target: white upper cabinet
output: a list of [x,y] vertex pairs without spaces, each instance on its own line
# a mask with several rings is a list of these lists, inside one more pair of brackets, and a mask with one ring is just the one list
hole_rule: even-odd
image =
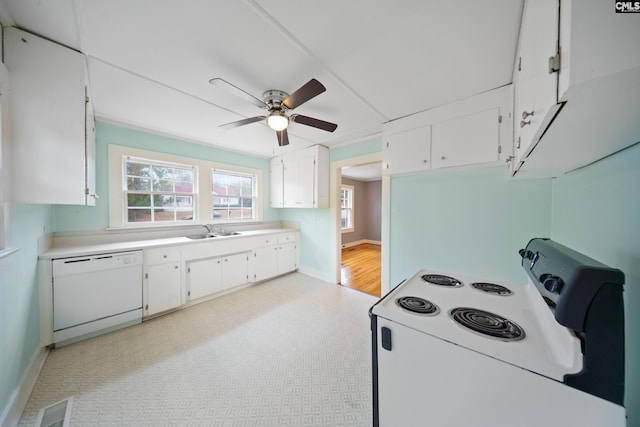
[[[637,50],[640,39],[640,27],[637,13],[616,13],[616,3],[597,0],[526,0],[520,37],[518,57],[522,58],[521,71],[517,59],[514,74],[515,98],[516,109],[514,120],[515,129],[513,173],[517,177],[528,178],[555,177],[592,163],[640,141],[640,83],[640,55]],[[549,58],[559,51],[559,55],[551,65]],[[523,119],[522,114],[531,112],[535,114]],[[535,58],[535,66],[526,58]],[[522,120],[529,123],[520,126]]]
[[431,126],[422,126],[406,130],[401,129],[396,132],[386,134],[384,139],[383,152],[384,161],[383,166],[384,173],[388,175],[412,171],[426,170],[430,168],[431,148]]
[[270,159],[270,206],[274,208],[280,208],[284,207],[284,167],[282,160],[282,156],[278,156]]
[[557,110],[557,87],[558,79],[556,57],[558,50],[558,25],[559,13],[558,0],[537,0],[525,2],[513,80],[514,84],[515,107],[514,122],[515,131],[514,160],[512,164],[517,166],[529,153]]
[[95,146],[93,116],[88,98],[88,91],[85,56],[78,52],[15,28],[4,28],[4,60],[10,74],[11,88],[12,159],[14,165],[12,175],[12,200],[16,202],[33,203],[95,205],[95,189],[94,160]]
[[510,148],[512,139],[512,112],[513,96],[511,84],[503,87],[436,108],[386,123],[383,127],[383,174],[390,175],[412,173],[439,168],[501,164],[511,150],[503,150],[503,146]]
[[271,202],[271,207],[300,208],[329,208],[329,153],[326,147],[316,145],[300,150],[286,153],[281,156],[272,158],[270,162]]

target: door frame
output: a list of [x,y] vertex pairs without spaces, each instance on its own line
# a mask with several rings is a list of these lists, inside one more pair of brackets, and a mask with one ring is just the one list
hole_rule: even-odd
[[[330,250],[332,251],[331,260],[330,276],[334,277],[335,283],[340,283],[341,279],[340,263],[341,255],[341,230],[340,205],[341,180],[342,176],[341,169],[347,166],[354,166],[382,161],[382,152],[378,152],[369,154],[331,162],[330,167],[330,210],[333,221],[331,221],[331,241]],[[388,209],[388,202],[385,201],[385,179],[388,183],[388,178],[383,175],[382,180],[383,193],[382,198],[382,211],[381,228],[382,226],[381,269],[382,289],[387,288],[384,284],[388,282],[386,279],[387,269],[385,261],[386,255],[384,234],[387,227],[384,220],[388,220],[388,215],[385,214],[385,209]]]

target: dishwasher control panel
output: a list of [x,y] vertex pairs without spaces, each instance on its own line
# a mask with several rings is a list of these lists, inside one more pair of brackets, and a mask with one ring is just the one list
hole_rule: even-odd
[[98,271],[132,265],[142,265],[143,260],[142,251],[130,251],[132,252],[95,254],[80,257],[57,259],[53,260],[52,265],[54,278],[69,275],[81,273]]

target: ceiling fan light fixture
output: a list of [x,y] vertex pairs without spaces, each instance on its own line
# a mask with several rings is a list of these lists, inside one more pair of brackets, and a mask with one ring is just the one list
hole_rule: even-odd
[[281,131],[287,128],[289,124],[289,118],[281,112],[272,112],[267,118],[267,122],[270,128],[276,131]]

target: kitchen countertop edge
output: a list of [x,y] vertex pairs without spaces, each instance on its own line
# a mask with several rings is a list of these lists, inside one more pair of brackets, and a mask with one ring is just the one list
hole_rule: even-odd
[[208,239],[191,239],[187,237],[177,237],[109,243],[52,248],[39,255],[38,260],[49,260],[61,258],[66,258],[90,255],[131,251],[158,248],[162,247],[184,245],[209,242],[215,242],[226,241],[230,239],[240,239],[264,235],[279,234],[289,232],[298,232],[298,229],[290,228],[270,228],[272,229],[252,230],[242,231],[240,235],[226,236],[220,236]]

